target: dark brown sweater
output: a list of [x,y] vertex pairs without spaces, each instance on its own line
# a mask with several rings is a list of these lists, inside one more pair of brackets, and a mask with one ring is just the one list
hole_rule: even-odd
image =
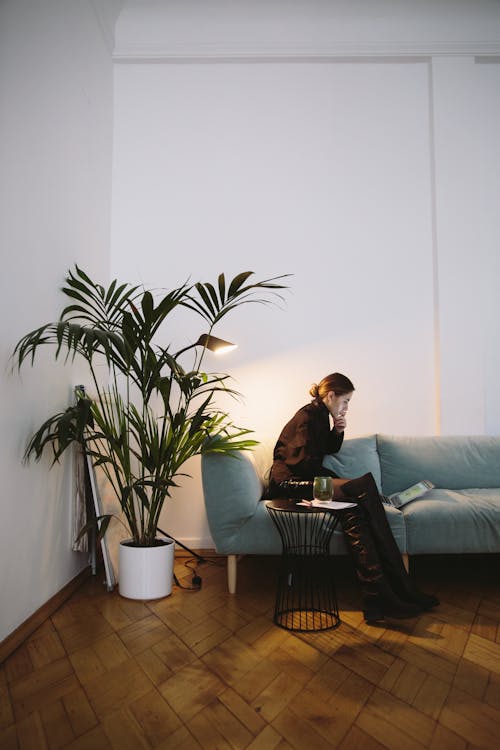
[[333,472],[321,466],[325,455],[336,453],[340,450],[343,440],[343,434],[330,429],[329,414],[328,410],[322,402],[313,402],[300,409],[284,427],[275,446],[270,477],[269,495],[273,496],[273,485],[290,480],[296,480],[300,481],[311,480],[317,475],[336,476]]

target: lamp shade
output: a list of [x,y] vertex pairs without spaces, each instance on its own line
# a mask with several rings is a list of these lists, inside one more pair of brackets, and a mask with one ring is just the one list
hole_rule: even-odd
[[195,345],[198,346],[202,346],[214,353],[219,354],[226,353],[238,347],[237,345],[208,334],[202,334],[199,338]]

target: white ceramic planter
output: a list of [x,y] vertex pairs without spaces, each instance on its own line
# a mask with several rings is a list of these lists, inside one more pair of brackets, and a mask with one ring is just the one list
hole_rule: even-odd
[[119,594],[127,598],[145,600],[162,598],[171,594],[173,582],[174,542],[161,540],[161,544],[153,547],[137,547],[128,545],[129,540],[123,540],[119,546]]

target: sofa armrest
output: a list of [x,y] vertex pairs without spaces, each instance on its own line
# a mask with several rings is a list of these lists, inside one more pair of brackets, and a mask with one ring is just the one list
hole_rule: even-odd
[[203,490],[209,528],[218,552],[223,550],[244,524],[254,516],[263,491],[263,484],[251,456],[245,452],[235,452],[231,454],[204,454],[201,461]]

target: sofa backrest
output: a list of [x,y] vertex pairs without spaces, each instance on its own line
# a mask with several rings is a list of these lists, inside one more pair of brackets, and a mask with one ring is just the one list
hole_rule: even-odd
[[382,435],[378,434],[377,445],[380,462],[382,482],[382,491],[387,495],[400,491],[423,479],[427,479],[434,483],[437,488],[456,489],[500,487],[500,438],[487,436],[459,436],[409,437]]
[[366,473],[371,472],[380,491],[381,491],[381,470],[378,452],[376,434],[364,437],[345,439],[340,451],[336,454],[324,456],[323,466],[335,472],[339,477],[346,478],[353,478],[361,476]]
[[[404,490],[420,480],[428,479],[441,489],[500,488],[500,437],[470,436],[406,437],[379,434],[345,440],[338,454],[325,456],[323,465],[342,477],[358,477],[368,472],[372,473],[380,491],[387,495]],[[211,533],[214,539],[236,533],[240,525],[253,516],[264,489],[263,472],[271,461],[270,450],[266,446],[262,456],[255,456],[250,452],[238,452],[233,455],[204,455],[201,462],[204,494]],[[236,503],[239,512],[234,513]]]

